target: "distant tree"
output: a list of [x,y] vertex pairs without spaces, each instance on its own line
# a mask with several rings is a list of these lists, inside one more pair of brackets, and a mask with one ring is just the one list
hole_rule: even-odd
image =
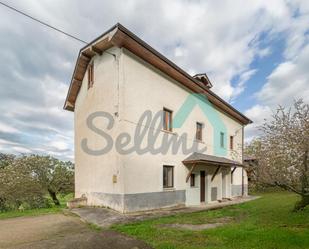
[[259,173],[258,162],[257,153],[260,149],[261,147],[261,143],[258,139],[254,139],[249,143],[245,144],[244,151],[244,157],[245,161],[244,164],[246,165],[247,175],[248,175],[249,187],[250,190],[260,190],[264,188],[264,184],[259,181]]
[[65,162],[49,156],[29,155],[15,156],[3,154],[0,154],[0,209],[4,210],[9,209],[15,209],[24,204],[30,207],[42,207],[48,205],[45,197],[48,192],[55,205],[60,205],[58,197],[59,194],[66,194],[72,192],[74,187],[74,164],[70,162]]
[[260,139],[261,146],[254,149],[258,160],[258,172],[260,181],[270,184],[275,185],[287,190],[292,191],[299,195],[301,199],[295,206],[295,210],[300,210],[305,208],[309,203],[309,105],[304,103],[301,99],[294,103],[294,108],[287,109],[279,107],[277,111],[273,116],[272,120],[266,122],[261,128],[263,134]]
[[2,156],[1,165],[5,165],[5,167],[0,168],[0,210],[16,209],[23,205],[33,208],[45,207],[47,203],[45,199],[45,191],[41,187],[39,183],[34,179],[32,173],[31,168],[27,167],[23,164],[23,160],[19,158],[9,156],[7,157]]
[[57,196],[59,194],[65,194],[73,192],[74,186],[74,164],[69,161],[65,162],[49,156],[30,155],[32,156],[23,157],[25,166],[30,167],[34,178],[40,184],[41,188],[45,190],[51,197],[55,205],[61,205]]
[[7,166],[11,164],[14,160],[15,159],[15,155],[9,154],[0,153],[0,169],[2,169]]

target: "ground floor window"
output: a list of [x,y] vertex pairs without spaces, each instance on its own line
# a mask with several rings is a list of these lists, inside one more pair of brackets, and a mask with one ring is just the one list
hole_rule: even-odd
[[174,167],[172,166],[163,166],[163,187],[166,188],[170,188],[174,187]]

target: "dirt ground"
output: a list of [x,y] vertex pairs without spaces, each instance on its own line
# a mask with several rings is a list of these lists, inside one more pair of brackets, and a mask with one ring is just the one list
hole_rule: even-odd
[[52,214],[50,215],[44,215],[33,217],[23,217],[0,220],[0,248],[28,249],[55,248],[60,249],[69,248],[80,249],[85,248],[98,249],[123,249],[146,249],[151,248],[143,242],[131,238],[110,230],[98,231],[90,228],[87,224],[82,222],[79,218],[61,214]]

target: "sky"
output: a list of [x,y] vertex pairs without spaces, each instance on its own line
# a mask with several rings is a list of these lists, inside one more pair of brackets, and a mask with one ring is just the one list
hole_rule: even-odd
[[[144,0],[110,1],[94,0],[90,1],[62,0],[2,0],[5,2],[39,19],[78,37],[86,41],[91,41],[115,24],[119,22],[189,73],[207,73],[213,85],[212,90],[254,121],[254,124],[247,126],[245,130],[247,143],[259,134],[258,128],[265,120],[270,119],[272,113],[279,105],[290,106],[294,100],[300,98],[309,104],[309,1],[258,0],[252,1],[242,0],[192,1],[148,1]],[[74,160],[73,143],[73,113],[62,109],[79,50],[84,44],[51,30],[0,5],[0,64],[0,152],[9,153],[33,153],[48,154],[66,160]]]

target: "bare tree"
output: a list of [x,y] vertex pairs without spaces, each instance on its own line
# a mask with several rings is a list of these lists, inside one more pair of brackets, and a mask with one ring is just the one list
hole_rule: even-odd
[[297,100],[294,104],[293,108],[287,109],[279,107],[272,120],[264,124],[261,128],[263,134],[260,139],[261,145],[256,152],[259,165],[258,169],[259,179],[265,183],[275,185],[287,190],[292,191],[301,196],[301,200],[295,204],[295,210],[300,210],[305,208],[309,203],[309,172],[308,168],[309,154],[309,105],[304,103],[302,100]]

